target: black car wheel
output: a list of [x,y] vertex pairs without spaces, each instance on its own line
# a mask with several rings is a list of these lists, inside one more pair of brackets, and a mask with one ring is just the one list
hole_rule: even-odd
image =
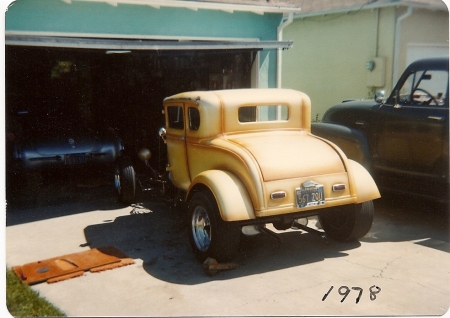
[[135,173],[134,169],[129,160],[124,158],[120,158],[115,170],[115,177],[114,184],[117,196],[120,202],[124,204],[130,204],[134,201],[135,197],[136,187],[136,180]]
[[333,239],[341,241],[350,241],[359,239],[368,233],[373,223],[374,212],[373,201],[368,201],[364,203],[335,207],[325,210],[319,217],[319,221],[327,236]]
[[189,237],[192,248],[198,260],[202,262],[209,257],[213,258],[220,262],[232,259],[236,256],[240,241],[240,227],[230,222],[223,221],[220,215],[218,207],[213,195],[208,191],[203,191],[194,193],[188,205],[189,225]]

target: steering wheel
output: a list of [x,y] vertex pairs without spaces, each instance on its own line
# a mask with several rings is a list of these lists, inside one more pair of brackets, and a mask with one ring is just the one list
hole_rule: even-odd
[[[432,101],[436,104],[434,105],[439,105],[435,97],[430,93],[424,89],[420,88],[416,88],[413,93],[413,98],[416,91],[420,91],[426,94],[426,96],[427,96],[431,97],[426,101],[424,101],[420,104],[425,105],[430,105],[430,104]],[[413,99],[414,101],[414,98]]]

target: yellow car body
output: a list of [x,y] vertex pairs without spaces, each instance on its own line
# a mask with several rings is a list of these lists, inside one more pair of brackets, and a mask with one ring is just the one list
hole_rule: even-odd
[[[208,223],[211,216],[204,215],[209,206],[216,206],[221,219],[211,222],[243,225],[290,222],[295,219],[318,214],[329,208],[359,204],[381,197],[378,189],[370,174],[358,163],[350,159],[332,142],[311,134],[311,100],[305,93],[288,89],[240,89],[234,90],[184,92],[164,99],[164,111],[166,122],[165,141],[167,145],[168,167],[172,183],[186,194],[185,200],[189,205],[195,193],[205,191],[208,195],[198,201],[201,208],[191,207],[192,216],[193,246],[201,260],[211,256],[221,259],[228,259],[230,254],[210,251],[209,245],[212,241]],[[369,216],[366,226],[370,228],[372,220]],[[204,246],[194,243],[206,239]],[[196,217],[196,209],[202,213]],[[203,201],[213,202],[203,205]]]
[[[298,91],[283,89],[241,89],[219,91],[189,92],[178,94],[165,99],[164,108],[166,116],[166,139],[169,164],[167,169],[171,174],[171,179],[175,186],[186,191],[188,195],[199,184],[205,185],[214,193],[223,221],[237,221],[318,209],[346,204],[359,203],[380,197],[378,189],[370,174],[358,163],[347,158],[335,144],[311,134],[311,102],[307,95]],[[289,113],[287,119],[240,122],[238,112],[241,107],[277,106],[285,105]],[[326,204],[298,209],[295,192],[302,184],[311,180],[323,185]],[[184,125],[173,127],[168,117],[168,107],[178,107],[183,113]],[[190,108],[198,109],[200,124],[198,129],[192,129],[188,112]],[[332,191],[335,184],[346,184],[345,190]],[[272,193],[285,192],[285,198],[271,198]]]

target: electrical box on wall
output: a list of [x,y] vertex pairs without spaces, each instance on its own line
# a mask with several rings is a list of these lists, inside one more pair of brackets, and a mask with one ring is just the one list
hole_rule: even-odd
[[370,87],[384,87],[385,83],[385,59],[382,57],[375,57],[368,61],[367,61],[365,66],[367,70],[368,74],[367,79],[367,86]]

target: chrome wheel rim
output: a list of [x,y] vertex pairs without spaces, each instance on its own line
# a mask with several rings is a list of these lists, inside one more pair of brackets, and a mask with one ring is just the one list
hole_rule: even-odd
[[118,194],[119,193],[120,195],[121,191],[121,188],[120,175],[118,170],[115,171],[114,180],[114,186]]
[[211,225],[209,217],[206,210],[202,206],[198,206],[194,208],[192,216],[192,221],[191,226],[193,239],[198,250],[205,252],[209,248],[211,241]]

